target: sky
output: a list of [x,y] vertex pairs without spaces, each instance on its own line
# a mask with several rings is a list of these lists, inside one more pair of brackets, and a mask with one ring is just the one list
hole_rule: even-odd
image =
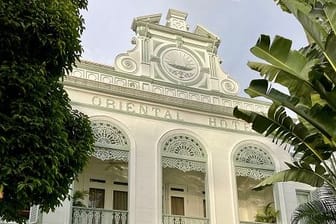
[[120,53],[124,53],[134,47],[131,43],[131,39],[135,35],[131,28],[132,20],[136,17],[160,13],[162,14],[161,23],[164,26],[167,12],[171,8],[188,13],[187,22],[190,28],[189,30],[193,32],[197,24],[202,25],[211,32],[219,36],[221,40],[221,44],[218,51],[219,56],[222,61],[222,70],[229,74],[232,78],[238,82],[240,87],[239,95],[246,96],[243,90],[248,87],[250,80],[255,79],[260,77],[258,73],[251,70],[246,65],[248,61],[258,60],[248,51],[254,45],[261,34],[266,34],[272,37],[279,35],[293,40],[293,48],[298,49],[306,44],[306,38],[300,25],[292,15],[284,12],[275,4],[273,0],[123,0],[119,1],[107,0],[89,0],[87,11],[83,11],[86,29],[82,36],[82,42],[84,50],[82,58],[94,62],[113,66],[115,57]]

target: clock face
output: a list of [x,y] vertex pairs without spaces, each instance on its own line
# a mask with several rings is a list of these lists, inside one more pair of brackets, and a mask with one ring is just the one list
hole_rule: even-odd
[[187,52],[181,49],[169,49],[163,53],[162,60],[162,66],[168,75],[174,79],[176,79],[180,81],[190,81],[194,79],[198,76],[199,72],[199,68],[197,60],[190,54]]

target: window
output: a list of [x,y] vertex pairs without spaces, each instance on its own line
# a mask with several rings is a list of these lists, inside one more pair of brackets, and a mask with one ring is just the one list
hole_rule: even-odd
[[[197,218],[203,218],[206,216],[205,209],[205,194],[206,166],[207,156],[204,148],[201,143],[192,137],[185,134],[174,134],[176,135],[171,135],[162,143],[161,152],[162,176],[162,183],[164,188],[163,193],[163,219],[170,219],[171,215],[176,215]],[[184,223],[186,218],[182,217]]]
[[257,213],[263,213],[264,209],[269,203],[273,203],[273,189],[270,187],[265,189],[261,191],[254,191],[251,189],[261,181],[253,179],[254,178],[238,176],[236,177],[238,192],[239,215],[241,221],[247,221],[252,222],[256,221],[255,217]]
[[203,199],[203,216],[206,217],[206,201],[207,200]]
[[128,195],[127,191],[113,191],[113,209],[116,210],[128,210]]
[[105,196],[105,191],[104,189],[90,188],[89,191],[89,207],[92,208],[104,208]]
[[184,199],[185,198],[181,197],[172,196],[171,199],[171,214],[174,215],[180,215],[184,216]]
[[297,205],[298,205],[308,202],[310,199],[310,192],[308,191],[297,190],[296,193]]
[[256,219],[256,215],[261,213],[262,214],[267,206],[274,208],[273,188],[267,188],[261,191],[253,191],[252,188],[258,184],[261,180],[273,174],[275,168],[272,160],[268,153],[258,145],[252,143],[239,148],[236,151],[234,155],[234,160],[236,180],[238,201],[239,215],[240,221],[249,222],[261,221]]

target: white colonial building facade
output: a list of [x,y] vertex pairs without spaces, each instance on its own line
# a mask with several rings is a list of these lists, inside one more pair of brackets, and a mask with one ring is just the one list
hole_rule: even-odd
[[261,180],[275,172],[285,168],[284,161],[292,161],[288,153],[268,139],[253,132],[248,124],[233,117],[232,112],[235,106],[253,111],[266,112],[269,104],[263,102],[237,96],[238,84],[227,74],[221,70],[217,50],[221,40],[202,26],[197,26],[194,32],[190,32],[186,20],[187,14],[176,10],[169,10],[166,25],[160,25],[161,14],[139,17],[134,19],[132,26],[135,36],[132,41],[135,48],[116,57],[114,66],[107,66],[83,60],[64,82],[73,106],[90,117],[95,138],[95,151],[86,168],[73,185],[72,193],[79,192],[85,193],[80,206],[72,201],[66,201],[52,213],[39,215],[39,222],[47,224],[219,224],[234,224],[259,223],[255,215],[262,214],[267,204],[279,212],[275,223],[288,224],[291,213],[297,204],[309,197],[309,189],[297,184],[282,183],[258,193],[250,189]]

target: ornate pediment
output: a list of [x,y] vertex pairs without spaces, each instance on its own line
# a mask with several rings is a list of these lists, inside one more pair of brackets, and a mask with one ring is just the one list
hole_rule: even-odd
[[172,9],[168,11],[165,25],[160,25],[161,14],[157,14],[138,17],[133,20],[132,28],[136,34],[132,42],[136,45],[134,49],[125,53],[118,55],[115,60],[115,70],[140,77],[146,80],[150,79],[178,86],[187,86],[197,90],[234,95],[238,94],[238,84],[226,73],[222,71],[219,58],[216,53],[220,43],[219,37],[198,24],[194,32],[190,32],[187,22],[187,13]]

